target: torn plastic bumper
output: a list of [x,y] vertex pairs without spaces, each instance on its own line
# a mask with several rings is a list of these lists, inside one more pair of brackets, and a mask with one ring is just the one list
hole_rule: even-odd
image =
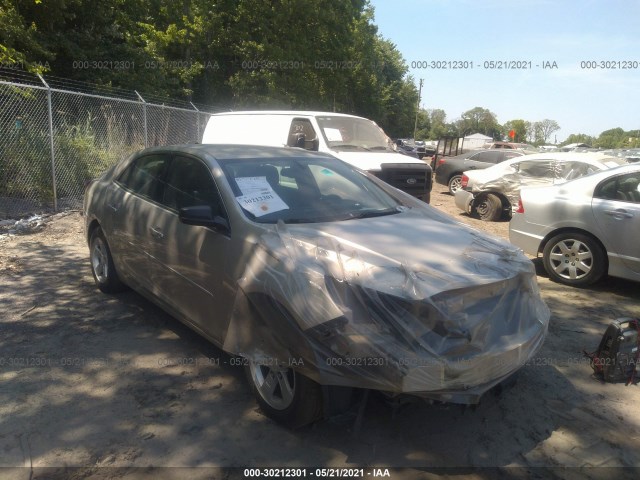
[[477,232],[464,229],[469,244],[453,263],[434,262],[432,253],[420,261],[396,261],[336,235],[318,234],[318,230],[279,223],[275,231],[262,236],[239,284],[234,312],[224,343],[224,350],[256,361],[292,367],[321,384],[375,389],[395,393],[409,393],[432,399],[460,403],[476,403],[482,394],[512,374],[527,362],[541,346],[546,336],[550,312],[540,297],[533,265],[519,251],[505,242],[490,239]]

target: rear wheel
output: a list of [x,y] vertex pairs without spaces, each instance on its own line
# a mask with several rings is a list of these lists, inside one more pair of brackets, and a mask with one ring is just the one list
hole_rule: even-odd
[[99,226],[92,233],[89,241],[91,269],[95,281],[99,289],[105,293],[115,293],[126,289],[126,287],[119,278],[116,271],[110,249],[103,232]]
[[320,418],[322,414],[322,394],[321,387],[314,381],[296,372],[292,369],[271,365],[265,365],[250,361],[246,369],[248,379],[253,392],[260,407],[266,415],[290,428],[296,428],[304,426]]
[[462,187],[462,176],[458,174],[453,176],[449,179],[448,185],[449,193],[453,195],[454,195],[456,191],[460,190]]
[[586,286],[599,280],[606,273],[606,254],[598,242],[590,236],[573,232],[565,232],[550,239],[545,246],[543,253],[543,264],[551,279],[557,282],[573,286]]
[[475,204],[475,210],[479,218],[484,221],[497,221],[501,219],[502,215],[502,204],[500,198],[493,194],[486,194],[481,196]]

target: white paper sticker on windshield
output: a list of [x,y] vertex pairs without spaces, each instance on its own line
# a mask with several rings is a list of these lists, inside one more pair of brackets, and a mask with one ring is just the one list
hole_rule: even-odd
[[342,135],[339,129],[335,128],[324,128],[324,132],[326,136],[328,141],[332,142],[337,141],[341,141],[343,140]]
[[237,201],[242,208],[252,213],[256,217],[260,217],[275,212],[288,209],[289,208],[281,198],[272,190],[269,191],[257,192],[246,195],[236,197]]
[[275,212],[288,209],[288,205],[274,192],[272,187],[267,180],[265,176],[258,176],[254,177],[236,177],[236,182],[243,195],[235,197],[240,206],[251,213],[256,217],[263,216]]
[[240,177],[235,179],[237,184],[243,195],[248,195],[264,191],[268,192],[272,192],[272,187],[268,182],[265,176],[258,176],[254,177]]

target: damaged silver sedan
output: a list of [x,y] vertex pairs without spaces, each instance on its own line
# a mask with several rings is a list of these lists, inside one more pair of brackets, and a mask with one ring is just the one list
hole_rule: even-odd
[[409,394],[440,401],[468,404],[477,403],[482,394],[512,375],[540,349],[547,332],[550,313],[540,296],[532,263],[511,244],[475,231],[370,175],[328,155],[293,148],[211,145],[188,145],[146,149],[111,169],[87,187],[84,208],[92,271],[99,289],[109,293],[131,286],[227,352],[241,358],[258,402],[267,415],[292,427],[311,423],[325,412],[333,388],[376,389],[392,395]]

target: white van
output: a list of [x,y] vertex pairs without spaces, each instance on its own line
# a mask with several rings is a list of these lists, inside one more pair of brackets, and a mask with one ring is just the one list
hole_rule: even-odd
[[328,153],[350,164],[367,171],[397,188],[421,199],[429,203],[432,184],[432,168],[420,159],[401,154],[395,151],[389,138],[375,122],[361,117],[337,113],[296,111],[240,111],[216,114],[210,117],[202,138],[202,144],[237,144],[296,147]]

